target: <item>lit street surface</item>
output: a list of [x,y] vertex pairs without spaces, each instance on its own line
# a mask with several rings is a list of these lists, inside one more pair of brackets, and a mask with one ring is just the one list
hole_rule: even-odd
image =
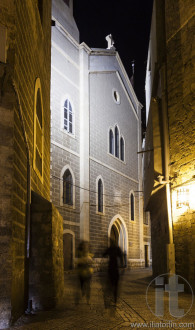
[[[88,305],[84,296],[80,301],[79,305],[75,306],[74,298],[75,296],[76,274],[65,274],[65,299],[64,304],[60,309],[53,311],[46,311],[33,314],[35,315],[24,316],[18,320],[16,324],[9,329],[88,329],[113,329],[148,328],[152,329],[161,328],[170,328],[174,329],[181,328],[194,329],[195,311],[194,304],[189,312],[179,320],[170,317],[170,314],[166,311],[169,305],[168,300],[168,296],[165,295],[164,304],[164,317],[158,318],[149,310],[146,301],[146,290],[148,285],[152,279],[152,274],[151,269],[126,270],[121,279],[120,292],[116,307],[112,301],[108,303],[108,308],[105,308],[104,303],[103,293],[104,273],[94,273],[91,285],[91,295],[90,304]],[[178,307],[182,309],[190,309],[192,298],[191,294],[179,293],[179,300]],[[154,304],[154,288],[148,291],[148,303],[151,308]]]

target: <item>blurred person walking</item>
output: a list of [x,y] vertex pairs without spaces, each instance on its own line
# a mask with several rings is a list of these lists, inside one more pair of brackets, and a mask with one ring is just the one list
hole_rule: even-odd
[[114,240],[110,239],[110,247],[107,248],[103,255],[103,257],[109,256],[108,257],[108,262],[107,281],[107,291],[110,291],[114,298],[114,302],[115,304],[117,303],[118,291],[119,280],[120,276],[119,269],[121,267],[123,267],[123,255],[122,251],[119,246],[118,246]]
[[89,243],[86,241],[81,241],[78,248],[78,257],[77,268],[79,283],[80,288],[81,289],[77,290],[76,297],[76,304],[80,303],[79,302],[80,290],[83,298],[85,295],[87,302],[88,305],[90,301],[91,285],[91,280],[93,272],[93,266],[92,268],[93,261],[92,256],[93,256],[89,251]]

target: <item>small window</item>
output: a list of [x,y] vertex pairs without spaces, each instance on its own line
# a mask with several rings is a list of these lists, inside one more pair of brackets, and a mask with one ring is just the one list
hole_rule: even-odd
[[120,139],[120,158],[123,162],[124,160],[124,140],[122,136]]
[[67,169],[64,174],[63,177],[63,202],[64,204],[73,205],[73,183],[72,176],[69,170]]
[[120,97],[119,93],[115,90],[113,90],[112,93],[114,101],[116,104],[120,104]]
[[109,151],[113,156],[114,152],[114,135],[112,129],[110,129],[109,134]]
[[64,104],[64,121],[63,126],[66,131],[72,134],[73,132],[73,117],[72,106],[69,100],[67,98]]
[[98,182],[98,212],[103,213],[103,184],[101,179],[99,179]]
[[134,196],[132,192],[130,197],[131,209],[131,221],[134,221]]
[[119,157],[119,131],[117,125],[115,128],[115,155],[118,159]]

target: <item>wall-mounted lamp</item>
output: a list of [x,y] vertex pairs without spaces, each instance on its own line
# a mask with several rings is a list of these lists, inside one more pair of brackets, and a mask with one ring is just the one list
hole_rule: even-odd
[[176,223],[180,217],[182,215],[186,213],[190,213],[190,214],[195,212],[195,179],[193,178],[189,180],[184,182],[177,186],[172,188],[172,206],[173,218],[173,222]]
[[189,207],[189,188],[183,187],[181,187],[177,189],[177,198],[176,207],[179,208],[185,207]]

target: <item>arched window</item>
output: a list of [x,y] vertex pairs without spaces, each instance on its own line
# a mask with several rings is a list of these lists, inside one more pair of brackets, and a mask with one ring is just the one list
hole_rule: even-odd
[[64,173],[63,178],[63,202],[64,204],[73,205],[73,181],[72,176],[68,168]]
[[120,158],[123,162],[124,160],[124,140],[122,136],[120,139]]
[[98,182],[98,212],[104,213],[103,212],[103,184],[101,179],[99,179]]
[[119,131],[117,125],[115,128],[115,155],[118,159],[119,157]]
[[114,152],[114,135],[112,129],[110,129],[109,134],[109,151],[113,156]]
[[114,129],[110,128],[109,131],[109,153],[113,155],[119,159],[124,162],[125,160],[125,141],[123,137],[119,132],[118,124],[117,126],[116,124]]
[[38,79],[37,77],[35,85],[34,106],[34,154],[33,165],[36,172],[41,181],[43,180],[43,107],[42,102],[41,85],[39,77]]
[[64,118],[63,126],[66,131],[72,134],[73,132],[73,117],[72,106],[69,100],[67,98],[64,103],[64,116],[63,120]]
[[131,210],[131,221],[134,221],[134,196],[132,192],[130,196]]

